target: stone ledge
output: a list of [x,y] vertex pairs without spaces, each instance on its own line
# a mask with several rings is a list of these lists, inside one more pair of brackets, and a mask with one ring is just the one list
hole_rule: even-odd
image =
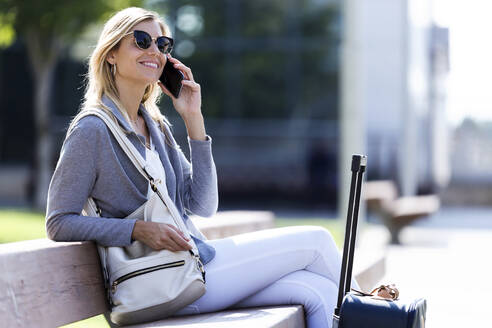
[[179,317],[143,324],[128,326],[126,328],[165,327],[177,326],[181,327],[220,328],[249,328],[253,327],[270,328],[305,328],[303,307],[299,305],[291,306],[261,307],[252,308],[236,309],[226,310],[219,312]]

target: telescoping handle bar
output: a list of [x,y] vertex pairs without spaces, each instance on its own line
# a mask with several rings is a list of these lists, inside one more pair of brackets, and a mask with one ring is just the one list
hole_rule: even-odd
[[337,306],[335,309],[335,315],[338,316],[343,299],[344,296],[350,291],[353,262],[357,228],[361,192],[363,177],[367,163],[367,157],[363,155],[353,155],[351,168],[352,174],[351,180],[349,201],[347,215],[346,224],[344,245],[343,249],[342,266],[341,270]]

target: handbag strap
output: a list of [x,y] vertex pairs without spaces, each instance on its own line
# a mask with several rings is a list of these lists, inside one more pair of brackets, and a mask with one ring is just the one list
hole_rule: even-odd
[[110,130],[120,146],[137,169],[142,176],[143,176],[150,182],[151,178],[152,178],[146,169],[147,163],[132,143],[128,139],[119,126],[102,110],[93,108],[82,111],[75,119],[76,122],[84,117],[92,115],[100,118],[106,125]]
[[[119,126],[102,110],[96,108],[92,108],[83,111],[78,114],[74,120],[74,124],[84,117],[92,115],[100,118],[110,130],[119,144],[130,160],[142,176],[149,181],[151,188],[159,197],[164,204],[168,209],[178,229],[190,239],[190,236],[188,231],[179,212],[168,194],[167,190],[164,191],[162,187],[155,183],[153,178],[149,173],[147,169],[147,164],[146,162],[132,143],[128,139]],[[100,214],[96,205],[92,198],[89,198],[89,205],[96,208],[96,213]]]

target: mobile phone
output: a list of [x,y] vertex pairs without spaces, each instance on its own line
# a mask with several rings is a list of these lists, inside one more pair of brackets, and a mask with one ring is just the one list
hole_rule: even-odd
[[163,70],[162,74],[159,79],[163,84],[171,93],[175,98],[179,97],[182,87],[182,81],[184,77],[183,73],[179,70],[175,68],[173,63],[167,60]]

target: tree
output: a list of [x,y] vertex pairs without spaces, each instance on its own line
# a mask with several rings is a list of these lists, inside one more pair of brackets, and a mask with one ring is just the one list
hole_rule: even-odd
[[35,182],[36,189],[35,202],[35,207],[42,210],[46,205],[47,192],[51,175],[52,167],[51,162],[53,150],[53,144],[50,129],[50,114],[55,68],[58,60],[63,51],[72,44],[74,39],[81,34],[88,25],[108,18],[114,11],[130,6],[142,6],[142,0],[63,0],[0,0],[0,46],[6,46],[17,37],[21,37],[25,42],[34,79],[34,93],[33,111],[36,131]]

